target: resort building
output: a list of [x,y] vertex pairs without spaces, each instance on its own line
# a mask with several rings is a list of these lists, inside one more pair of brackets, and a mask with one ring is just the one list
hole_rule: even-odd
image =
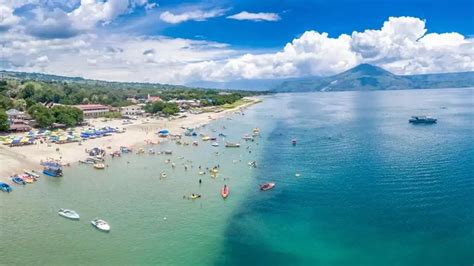
[[201,103],[200,100],[195,100],[197,99],[191,100],[178,100],[174,99],[167,102],[176,103],[180,109],[184,109],[195,108],[201,107]]
[[145,112],[143,108],[143,105],[129,105],[131,106],[122,107],[120,111],[122,116],[140,116],[144,114]]
[[10,109],[6,111],[7,117],[8,115],[8,120],[19,119],[25,119],[26,117],[25,113],[20,111],[16,109]]
[[19,132],[26,132],[31,130],[32,128],[28,123],[27,121],[20,119],[12,119],[10,123],[10,131]]
[[149,103],[157,102],[158,101],[162,101],[162,99],[158,96],[150,96],[150,94],[148,94],[146,102]]
[[106,106],[99,104],[86,104],[82,105],[75,105],[73,106],[83,111],[84,118],[92,118],[99,117],[104,115],[110,111],[108,106]]

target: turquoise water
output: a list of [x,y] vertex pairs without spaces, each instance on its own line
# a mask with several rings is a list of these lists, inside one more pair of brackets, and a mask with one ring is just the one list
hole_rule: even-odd
[[[0,194],[0,249],[9,255],[1,259],[4,264],[148,264],[333,265],[472,265],[474,261],[474,105],[474,89],[442,90],[282,94],[265,98],[264,102],[247,110],[245,116],[233,115],[231,120],[220,120],[199,131],[216,135],[220,132],[227,134],[226,140],[235,141],[256,126],[261,127],[262,137],[238,149],[215,148],[200,141],[199,147],[177,145],[170,143],[153,147],[158,150],[173,149],[173,155],[128,155],[106,162],[111,166],[102,172],[86,166],[75,166],[65,169],[65,177],[60,179],[47,177],[33,185],[15,188],[14,194]],[[410,125],[407,121],[410,115],[429,114],[440,119],[436,126]],[[112,231],[108,234],[99,232],[90,226],[90,220],[96,217],[104,218],[112,225]],[[70,221],[58,216],[56,212],[60,207],[74,209],[82,216],[79,222]],[[219,177],[199,176],[197,166],[213,166],[218,164],[220,168]],[[260,192],[257,185],[265,181],[275,181],[277,185],[273,191]],[[224,183],[230,186],[231,196],[223,201],[218,192]],[[192,193],[201,193],[203,197],[195,201],[182,198]],[[260,167],[251,170],[246,163],[255,159]],[[176,163],[176,170],[163,161],[169,158]],[[169,177],[160,180],[159,173],[165,169]],[[292,146],[290,140],[297,137],[298,145]],[[185,171],[183,164],[195,166]],[[302,173],[300,177],[295,177],[296,170]]]

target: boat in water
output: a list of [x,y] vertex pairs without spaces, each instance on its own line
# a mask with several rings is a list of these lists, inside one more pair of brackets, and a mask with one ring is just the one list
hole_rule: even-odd
[[215,142],[211,144],[213,147],[218,147],[219,145],[219,143]]
[[9,185],[5,183],[1,182],[0,183],[0,190],[4,192],[8,192],[8,193],[12,191],[12,187]]
[[225,145],[225,147],[233,148],[237,148],[241,146],[239,145],[241,144],[237,143],[226,142]]
[[105,232],[109,232],[111,228],[109,224],[105,221],[101,219],[95,218],[97,219],[92,220],[91,223],[93,226],[100,230]]
[[437,123],[437,119],[427,116],[413,116],[409,119],[409,123],[416,124],[432,124]]
[[79,214],[72,210],[66,209],[62,209],[62,208],[58,210],[58,214],[63,217],[74,220],[79,220],[80,218]]
[[59,167],[48,167],[43,170],[43,174],[54,177],[62,177],[63,175],[62,169]]
[[228,197],[230,192],[229,187],[226,185],[224,185],[221,191],[221,195],[224,199]]
[[14,176],[11,178],[12,182],[13,182],[20,185],[25,185],[26,183],[21,177],[17,176]]
[[101,163],[96,163],[95,165],[94,163],[94,168],[98,169],[102,170],[100,169],[105,169],[105,164]]
[[164,171],[160,173],[160,178],[166,178],[167,176],[166,171],[165,173]]
[[267,183],[260,185],[260,190],[265,191],[272,189],[275,187],[275,183],[269,182],[271,183]]
[[26,183],[30,184],[35,182],[35,179],[31,177],[26,175],[21,175],[23,176],[17,176],[20,178]]
[[294,137],[291,141],[292,145],[296,145],[297,141]]
[[199,194],[193,194],[195,193],[191,194],[190,198],[194,200],[195,199],[201,198],[201,195]]

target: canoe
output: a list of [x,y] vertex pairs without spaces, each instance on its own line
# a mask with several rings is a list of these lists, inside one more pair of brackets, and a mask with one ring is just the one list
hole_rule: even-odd
[[260,186],[260,190],[265,191],[272,189],[275,187],[275,183],[266,183],[261,185]]
[[224,199],[228,197],[230,192],[229,187],[225,185],[224,186],[221,191],[221,195]]
[[109,232],[111,228],[109,224],[105,221],[101,219],[97,219],[97,218],[93,220],[92,219],[91,223],[94,227],[100,230],[105,232]]
[[80,218],[79,213],[78,215],[75,211],[67,209],[59,209],[58,212],[59,215],[66,218],[74,220],[79,220]]

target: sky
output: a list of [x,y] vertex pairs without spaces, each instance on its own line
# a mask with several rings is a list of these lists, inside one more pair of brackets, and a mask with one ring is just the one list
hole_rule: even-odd
[[397,74],[415,74],[474,71],[474,0],[439,1],[435,0],[364,0],[360,1],[342,0],[298,0],[232,1],[228,0],[212,1],[118,0],[0,0],[0,69],[54,74],[104,80],[186,84],[198,81],[219,81],[274,79],[333,75],[363,63],[375,64]]

